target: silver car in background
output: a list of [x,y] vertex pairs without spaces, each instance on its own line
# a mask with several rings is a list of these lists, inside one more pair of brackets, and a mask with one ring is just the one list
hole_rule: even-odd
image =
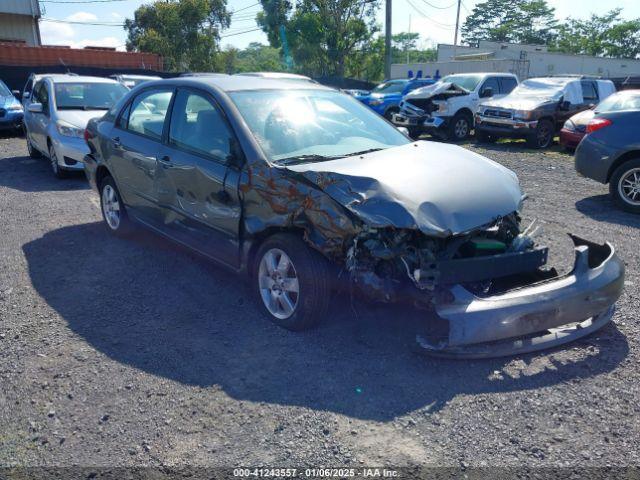
[[91,118],[103,116],[129,89],[115,80],[97,77],[70,75],[52,75],[38,78],[31,91],[23,99],[25,110],[24,120],[25,136],[29,153],[32,158],[37,158],[43,155],[49,158],[54,175],[59,178],[65,177],[68,171],[83,171],[83,158],[89,151],[83,137],[87,123]]

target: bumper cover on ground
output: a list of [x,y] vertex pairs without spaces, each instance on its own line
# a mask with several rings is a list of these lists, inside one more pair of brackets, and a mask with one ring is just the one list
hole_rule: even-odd
[[600,245],[572,236],[575,246],[575,266],[568,275],[513,290],[496,296],[479,298],[461,286],[453,287],[454,302],[436,307],[437,315],[449,323],[448,339],[436,341],[418,336],[418,344],[426,352],[437,355],[472,358],[503,356],[544,349],[574,340],[600,328],[610,320],[613,312],[613,305],[622,293],[624,281],[624,265],[610,244]]

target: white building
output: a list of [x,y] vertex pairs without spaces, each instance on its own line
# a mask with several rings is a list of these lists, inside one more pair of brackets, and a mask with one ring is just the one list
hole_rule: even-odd
[[37,46],[41,45],[41,40],[38,22],[41,15],[38,0],[0,0],[0,42],[7,41],[25,43],[30,46]]
[[531,77],[566,74],[576,74],[593,75],[611,78],[640,75],[640,59],[621,59],[607,58],[549,52],[546,46],[480,41],[478,47],[460,46],[439,43],[437,50],[437,61],[414,64],[392,64],[391,71],[391,78],[405,78],[422,72],[422,76],[443,76],[454,73],[489,72],[508,72],[516,74],[521,80]]

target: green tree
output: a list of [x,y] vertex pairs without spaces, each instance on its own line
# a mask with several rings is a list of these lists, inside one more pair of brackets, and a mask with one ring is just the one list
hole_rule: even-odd
[[480,40],[535,44],[547,44],[554,38],[557,22],[554,15],[555,10],[547,4],[546,0],[487,0],[476,5],[462,27],[462,38],[465,43],[476,46]]
[[626,21],[621,18],[621,8],[610,11],[603,15],[592,14],[587,20],[581,20],[569,18],[559,29],[557,40],[554,45],[554,49],[565,53],[624,58],[635,58],[640,55],[640,19]]
[[350,56],[370,42],[378,28],[375,22],[376,0],[296,0],[295,9],[289,0],[261,0],[263,11],[257,17],[258,23],[266,34],[272,47],[289,49],[297,70],[312,75],[327,75],[344,76]]
[[158,0],[153,3],[140,6],[135,12],[133,19],[127,19],[124,27],[128,34],[127,50],[156,53],[163,56],[166,70],[198,70],[203,71],[215,69],[217,65],[218,44],[221,30],[229,27],[231,18],[226,6],[226,0]]

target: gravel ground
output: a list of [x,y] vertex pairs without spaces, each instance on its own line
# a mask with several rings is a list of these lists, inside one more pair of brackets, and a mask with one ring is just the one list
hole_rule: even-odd
[[571,157],[559,152],[540,153],[520,149],[518,144],[471,148],[515,170],[529,196],[524,219],[540,218],[544,227],[543,239],[553,248],[552,262],[568,267],[573,251],[566,230],[597,241],[611,240],[627,264],[627,284],[613,323],[595,334],[569,346],[540,354],[486,361],[439,360],[414,354],[411,348],[419,314],[405,309],[358,304],[356,316],[343,298],[336,300],[324,325],[311,332],[296,335],[277,328],[261,316],[242,281],[178,247],[143,231],[130,241],[111,238],[100,222],[98,199],[81,176],[62,181],[52,178],[45,161],[27,158],[24,139],[2,137],[0,149],[0,466],[275,466],[496,466],[533,467],[636,466],[640,465],[639,375],[637,302],[640,287],[638,243],[639,218],[616,210],[606,195],[606,187],[576,176]]

